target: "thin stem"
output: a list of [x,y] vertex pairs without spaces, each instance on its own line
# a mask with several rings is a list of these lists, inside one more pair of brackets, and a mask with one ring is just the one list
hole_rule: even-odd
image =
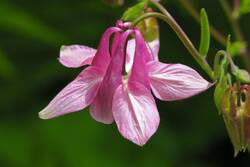
[[189,38],[179,25],[171,15],[160,3],[156,2],[153,0],[150,1],[165,15],[163,16],[165,16],[163,20],[166,21],[175,32],[184,45],[193,57],[207,74],[209,75],[212,80],[214,80],[214,73],[212,69],[204,57],[201,56]]
[[[179,0],[179,1],[182,5],[190,14],[195,20],[196,22],[200,23],[200,18],[199,14],[193,6],[191,2],[187,0]],[[214,27],[211,24],[210,27],[211,34],[214,38],[214,39],[218,41],[221,45],[226,46],[226,41],[227,41],[225,36]]]
[[[175,32],[184,45],[193,57],[202,68],[210,77],[213,81],[214,79],[213,71],[205,59],[201,56],[188,37],[178,24],[168,12],[163,8],[164,9],[161,9],[164,14],[156,13],[157,12],[152,12],[144,14],[138,18],[132,23],[132,27],[139,23],[141,21],[147,18],[151,17],[155,17],[161,19],[167,23]],[[158,3],[154,4],[156,5],[160,8],[158,9],[162,8],[162,6],[158,6]]]
[[[233,32],[237,41],[244,42],[245,42],[245,40],[242,32],[238,21],[238,17],[234,17],[230,6],[226,0],[220,0],[221,5],[226,15],[228,20],[232,27]],[[248,49],[247,48],[240,54],[243,59],[243,63],[244,62],[247,69],[250,70],[250,57]]]
[[231,7],[230,6],[226,0],[220,0],[221,6],[222,6],[225,13],[228,19],[228,20],[230,23],[234,32],[236,39],[240,41],[245,41],[242,39],[244,39],[240,29],[240,27],[236,19],[234,19],[231,13],[232,13]]
[[227,60],[227,63],[224,65],[228,66],[226,65],[230,64],[232,73],[234,74],[238,69],[238,68],[234,63],[231,56],[230,57],[229,53],[223,50],[219,50],[221,51],[218,51],[215,58],[215,63],[213,64],[217,65],[221,62],[219,62],[220,60],[220,56],[224,56]]
[[233,3],[233,14],[231,14],[235,17],[233,18],[238,18],[239,16],[240,0],[234,0]]

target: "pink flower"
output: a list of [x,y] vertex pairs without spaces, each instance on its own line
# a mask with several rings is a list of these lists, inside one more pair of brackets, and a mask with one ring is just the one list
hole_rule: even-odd
[[69,113],[79,111],[90,105],[94,100],[104,77],[107,69],[109,65],[111,58],[109,51],[109,42],[111,35],[115,33],[115,38],[112,46],[113,50],[117,45],[118,40],[121,29],[117,27],[112,27],[107,29],[104,33],[99,46],[98,50],[93,49],[85,46],[74,45],[68,46],[63,46],[61,49],[59,60],[63,65],[70,68],[74,68],[81,67],[85,65],[91,65],[85,69],[69,84],[50,102],[48,106],[39,113],[39,117],[43,119],[48,119]]
[[[79,67],[88,64],[92,64],[81,72],[80,75],[57,95],[44,110],[39,113],[40,118],[46,119],[81,110],[90,105],[90,112],[92,117],[96,120],[103,123],[109,124],[115,121],[119,131],[123,137],[139,145],[144,145],[148,140],[156,131],[159,125],[160,119],[158,111],[151,90],[157,98],[167,101],[179,100],[184,99],[197,94],[207,89],[210,84],[205,80],[194,70],[184,65],[178,64],[165,64],[158,61],[159,42],[157,40],[150,43],[145,42],[140,32],[137,28],[129,29],[129,24],[118,21],[117,26],[108,29],[104,34],[99,47],[97,51],[87,47],[73,46],[63,47],[59,59],[62,64],[68,67]],[[111,53],[109,53],[109,44],[110,36],[115,33],[112,45]],[[130,36],[134,36],[136,38],[128,41]],[[125,70],[123,68],[125,62]]]

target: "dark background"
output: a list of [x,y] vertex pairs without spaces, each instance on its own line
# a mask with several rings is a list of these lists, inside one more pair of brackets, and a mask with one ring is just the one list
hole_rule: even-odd
[[[158,108],[161,116],[161,123],[157,132],[144,147],[137,146],[121,137],[115,125],[105,125],[95,122],[89,115],[87,110],[50,120],[45,121],[38,118],[38,112],[69,82],[79,73],[81,69],[68,69],[62,66],[57,60],[59,53],[60,46],[64,44],[81,44],[96,47],[102,34],[106,28],[112,25],[119,19],[126,8],[136,1],[126,1],[124,7],[114,8],[99,0],[45,0],[41,1],[29,0],[0,0],[0,167],[7,167],[101,167],[191,167],[250,166],[250,156],[246,153],[241,153],[237,158],[233,158],[233,149],[229,139],[221,116],[219,116],[213,101],[213,87],[208,91],[187,100],[172,102],[157,101]],[[159,56],[161,61],[169,63],[184,63],[199,71],[204,77],[208,79],[169,27],[161,21],[161,48]],[[200,30],[199,26],[175,0],[169,1],[165,0],[164,3],[169,10],[197,46],[199,42]],[[232,31],[217,0],[205,0],[201,2],[195,0],[197,11],[204,6],[213,25],[226,35]],[[245,15],[241,20],[242,28],[248,41],[250,40],[249,27],[249,15]],[[212,39],[210,54],[211,60],[215,52],[224,48]]]

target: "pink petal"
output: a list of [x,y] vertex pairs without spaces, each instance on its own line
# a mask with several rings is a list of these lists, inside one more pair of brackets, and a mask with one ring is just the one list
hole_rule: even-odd
[[127,49],[126,53],[127,51],[126,60],[126,65],[125,63],[126,72],[129,73],[133,65],[134,56],[135,50],[135,39],[132,39],[128,41],[127,45]]
[[162,100],[171,101],[184,99],[195,95],[209,88],[210,84],[209,82],[208,82],[199,75],[196,71],[189,67],[181,64],[166,64],[155,61],[154,61],[147,63],[147,68],[149,71],[149,76],[152,90],[156,97]]
[[60,63],[67,67],[72,68],[77,68],[82,66],[91,64],[92,61],[97,51],[96,50],[86,46],[76,45],[72,45],[68,46],[62,46],[60,51],[60,55],[59,59]]
[[149,62],[147,61],[152,60],[151,56],[152,56],[149,52],[149,51],[142,35],[139,30],[136,30],[135,33],[135,37],[136,45],[134,57],[133,64],[131,71],[130,78],[129,76],[129,81],[138,82],[140,83],[149,89],[150,89],[150,85],[148,77],[148,69],[146,69],[146,62]]
[[112,43],[112,50],[111,54],[114,55],[117,48],[119,44],[121,36],[121,33],[115,33]]
[[91,115],[96,121],[101,122],[106,124],[110,124],[113,122],[112,107],[113,94],[116,89],[122,82],[122,70],[124,58],[124,50],[127,38],[133,32],[128,30],[121,35],[119,39],[115,39],[117,40],[119,44],[115,50],[105,76],[99,90],[95,99],[93,103],[90,108],[91,114]]
[[160,46],[160,42],[158,38],[152,41],[147,43],[148,44],[148,48],[150,52],[153,57],[152,56],[152,60],[157,61],[159,60],[158,55]]
[[[126,72],[129,73],[132,67],[134,58],[136,43],[135,45],[135,39],[132,39],[128,41],[127,48],[126,66]],[[154,40],[154,41],[146,43],[147,44],[146,46],[148,50],[148,51],[150,54],[151,60],[159,61],[158,60],[158,54],[160,45],[159,40],[158,38]]]
[[144,145],[149,139],[156,131],[159,125],[160,120],[159,116],[154,99],[149,90],[140,83],[131,82],[127,85],[120,85],[115,92],[114,97],[112,109],[114,118],[117,125],[119,131],[123,137],[131,141],[140,146]]
[[110,49],[109,45],[110,41],[110,38],[113,33],[119,33],[121,30],[119,28],[115,27],[109,27],[104,33],[101,40],[96,54],[92,62],[92,65],[95,66],[96,66],[104,70],[104,71],[108,68],[110,61],[111,58],[110,53]]
[[43,119],[48,119],[69,113],[74,112],[81,110],[86,107],[92,102],[95,97],[99,87],[102,80],[103,72],[98,69],[94,67],[89,67],[83,71],[68,85],[50,102],[48,106],[39,113],[39,117]]

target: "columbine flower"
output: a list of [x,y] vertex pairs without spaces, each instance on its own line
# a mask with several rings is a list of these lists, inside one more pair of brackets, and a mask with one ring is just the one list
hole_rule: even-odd
[[68,46],[63,46],[61,49],[59,60],[63,65],[70,68],[74,68],[81,67],[85,65],[91,65],[85,69],[69,84],[52,100],[48,106],[39,113],[40,118],[45,119],[49,119],[55,117],[72,112],[80,111],[91,104],[95,98],[103,79],[111,59],[109,48],[109,42],[111,35],[115,33],[115,35],[112,47],[112,52],[114,49],[118,43],[117,43],[121,29],[117,27],[111,27],[106,30],[103,35],[99,46],[98,50],[93,49],[85,46],[74,45]]
[[[139,30],[136,28],[134,32],[135,36],[135,51],[133,50],[128,51],[128,56],[130,60],[133,60],[132,68],[127,68],[128,75],[122,78],[121,73],[122,64],[117,64],[118,60],[113,59],[114,70],[120,67],[120,71],[115,74],[112,74],[114,78],[119,78],[119,82],[120,84],[115,91],[112,106],[112,112],[120,133],[126,138],[139,145],[145,144],[150,137],[154,134],[158,127],[160,119],[154,99],[151,92],[151,89],[157,98],[168,101],[184,99],[200,92],[208,88],[209,83],[205,80],[194,70],[186,66],[178,64],[164,64],[159,62],[155,55],[150,53],[146,44]],[[123,52],[119,51],[115,57],[122,59]]]
[[[209,83],[205,80],[194,70],[184,65],[178,64],[165,64],[158,61],[158,53],[159,43],[155,40],[153,44],[147,44],[137,28],[132,29],[128,29],[130,24],[118,22],[117,27],[108,29],[102,38],[100,46],[96,54],[94,49],[83,47],[67,47],[62,50],[59,61],[69,67],[77,67],[92,62],[90,67],[86,68],[76,79],[60,92],[44,110],[40,112],[40,117],[46,119],[50,118],[71,112],[78,111],[90,105],[90,112],[93,118],[100,122],[109,124],[115,120],[119,131],[125,138],[139,145],[144,145],[157,129],[160,121],[158,112],[151,89],[155,96],[162,100],[170,101],[184,99],[199,93],[205,90],[209,87]],[[111,33],[116,33],[112,45],[111,53],[110,55],[108,43]],[[136,37],[134,39],[127,41],[130,36]],[[124,62],[126,67],[124,71]],[[77,57],[78,54],[82,56]]]

